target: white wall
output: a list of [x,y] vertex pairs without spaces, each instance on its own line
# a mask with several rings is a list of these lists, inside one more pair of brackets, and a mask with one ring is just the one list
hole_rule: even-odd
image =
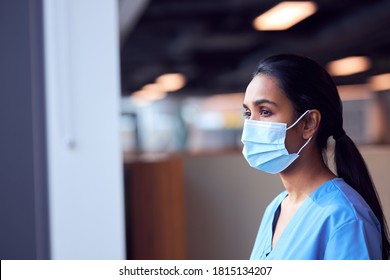
[[117,1],[113,0],[96,1],[92,0],[44,0],[44,9],[46,92],[49,189],[50,235],[51,259],[125,259],[125,238],[122,169],[119,122],[120,118],[119,52],[118,35]]
[[[241,153],[231,153],[233,154],[185,157],[186,209],[187,213],[188,255],[189,259],[248,259],[255,239],[261,218],[266,207],[271,201],[283,188],[282,184],[278,175],[272,175],[261,172],[249,167]],[[390,223],[390,188],[388,187],[390,178],[389,168],[390,164],[390,147],[369,147],[361,149],[380,196],[385,214]]]

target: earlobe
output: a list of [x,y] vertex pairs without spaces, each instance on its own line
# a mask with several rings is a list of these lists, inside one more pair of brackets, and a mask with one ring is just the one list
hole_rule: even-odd
[[303,132],[303,135],[304,139],[308,139],[314,135],[317,131],[318,130],[321,119],[321,113],[316,109],[312,109],[314,110],[310,110],[305,119],[305,124]]

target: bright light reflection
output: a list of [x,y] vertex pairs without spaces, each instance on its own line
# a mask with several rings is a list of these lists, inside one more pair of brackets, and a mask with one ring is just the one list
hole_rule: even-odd
[[304,1],[286,1],[280,3],[261,15],[256,18],[253,22],[254,28],[260,31],[267,30],[285,30],[289,28],[313,14],[317,11],[317,7],[316,3],[312,2]]
[[384,73],[386,74],[375,75],[377,76],[372,76],[369,80],[370,88],[374,91],[390,90],[390,73]]
[[154,101],[160,100],[166,97],[167,93],[157,89],[157,87],[154,87],[153,84],[151,84],[144,86],[141,90],[134,92],[131,96],[136,102],[143,104],[147,104]]
[[369,58],[368,57],[360,56],[352,56],[345,58],[341,59],[330,62],[327,66],[328,72],[333,76],[345,76],[354,74],[362,72],[369,70],[371,66],[371,62]]
[[186,83],[186,79],[184,75],[179,73],[167,73],[169,74],[164,74],[158,77],[155,82],[165,91],[171,92],[176,91],[184,87]]
[[373,97],[373,93],[370,89],[367,84],[358,84],[356,85],[347,85],[337,86],[338,91],[341,99],[343,101],[362,100],[366,100],[374,98]]

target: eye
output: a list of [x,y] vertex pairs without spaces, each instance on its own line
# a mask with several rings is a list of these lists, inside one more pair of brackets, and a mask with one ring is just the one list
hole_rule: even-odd
[[247,109],[245,109],[243,113],[243,116],[247,119],[249,119],[251,115],[251,112]]
[[272,114],[273,113],[269,110],[265,108],[261,108],[260,111],[260,116],[265,117],[270,117]]

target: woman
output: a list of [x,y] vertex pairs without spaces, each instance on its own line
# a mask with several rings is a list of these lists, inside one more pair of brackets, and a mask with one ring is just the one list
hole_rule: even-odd
[[[376,191],[363,159],[353,142],[346,134],[343,128],[342,105],[336,88],[329,74],[318,64],[307,58],[294,55],[277,55],[265,59],[260,63],[254,76],[247,88],[244,101],[245,121],[242,138],[244,145],[243,153],[249,164],[254,168],[274,174],[279,173],[286,190],[276,197],[265,211],[250,259],[388,259],[390,247],[386,224]],[[324,160],[329,137],[333,136],[335,143],[335,164],[337,176],[330,170]]]

